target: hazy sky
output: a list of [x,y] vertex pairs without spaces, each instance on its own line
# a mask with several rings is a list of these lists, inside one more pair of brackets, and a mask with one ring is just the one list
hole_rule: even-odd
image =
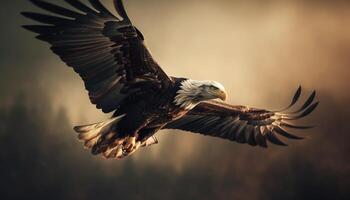
[[[210,182],[210,186],[215,186],[214,197],[221,199],[228,197],[239,199],[253,199],[262,195],[266,197],[263,187],[269,172],[274,177],[290,173],[305,162],[313,166],[315,177],[321,176],[328,171],[334,172],[332,176],[339,186],[336,194],[346,194],[344,189],[349,182],[350,166],[348,157],[349,147],[346,141],[350,139],[347,121],[350,115],[348,104],[350,99],[349,88],[350,58],[350,6],[349,1],[288,1],[266,0],[262,1],[198,0],[175,1],[167,0],[125,0],[125,5],[130,17],[143,33],[153,56],[168,74],[173,76],[215,80],[221,82],[229,93],[229,103],[246,105],[259,108],[276,109],[283,107],[288,103],[295,89],[301,84],[307,93],[316,88],[321,103],[319,108],[312,116],[303,122],[315,124],[317,128],[301,133],[308,138],[302,141],[289,141],[290,147],[282,148],[273,146],[267,150],[177,131],[158,133],[159,144],[140,151],[126,161],[107,161],[91,156],[91,162],[97,162],[109,173],[123,173],[117,170],[131,160],[137,169],[151,167],[167,171],[175,176],[185,174],[215,177],[216,182]],[[19,11],[39,11],[27,1],[21,0],[1,2],[0,22],[2,27],[0,41],[0,107],[10,107],[19,93],[23,93],[29,107],[37,108],[41,98],[40,94],[45,94],[54,111],[65,109],[71,126],[93,122],[109,117],[94,108],[89,101],[80,78],[57,57],[49,51],[47,44],[34,39],[34,35],[20,28],[21,24],[28,24],[32,22],[20,16]],[[60,133],[64,137],[74,140],[75,151],[83,146],[74,139],[73,132]],[[239,184],[225,188],[224,183],[233,175]],[[295,184],[303,182],[303,175],[299,173],[301,179],[294,179]],[[113,11],[111,1],[105,0],[106,4]],[[286,168],[273,170],[277,164]],[[321,186],[314,189],[316,197]],[[233,193],[222,195],[220,190]],[[268,187],[269,192],[282,192],[281,190],[275,191]],[[311,179],[323,183],[323,179]],[[50,1],[65,5],[61,1]],[[80,151],[86,157],[87,151]]]

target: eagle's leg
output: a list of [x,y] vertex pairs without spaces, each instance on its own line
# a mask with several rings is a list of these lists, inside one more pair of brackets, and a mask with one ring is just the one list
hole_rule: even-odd
[[[122,151],[123,149],[123,155],[126,156],[127,156],[133,153],[139,148],[140,148],[141,144],[141,142],[139,141],[132,141],[134,137],[128,137],[124,143],[123,146]],[[134,142],[136,143],[133,143]]]
[[[123,141],[122,148],[123,154],[127,154],[128,155],[137,150],[141,145],[141,143],[139,135],[140,130],[144,128],[150,121],[150,117],[142,115],[138,115],[137,115],[133,113],[129,114],[129,112],[120,122],[118,125],[118,130],[116,131],[120,133],[119,137],[124,138]],[[133,117],[138,116],[138,118]]]
[[141,141],[141,145],[143,146],[147,146],[158,143],[157,139],[154,137],[152,140],[151,138],[156,132],[162,128],[162,126],[153,126],[155,127],[145,128],[144,128],[139,131],[139,135],[138,140]]
[[136,136],[131,136],[127,137],[124,141],[123,146],[123,151],[128,152],[130,152],[134,150],[136,146]]

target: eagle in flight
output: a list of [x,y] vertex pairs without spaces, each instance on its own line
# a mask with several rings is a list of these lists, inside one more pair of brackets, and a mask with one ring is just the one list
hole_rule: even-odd
[[303,139],[287,132],[286,128],[299,129],[306,129],[311,127],[294,125],[292,121],[304,117],[313,111],[317,106],[319,102],[314,102],[315,92],[297,109],[293,111],[287,111],[295,105],[301,95],[301,86],[296,92],[289,106],[281,111],[272,111],[228,104],[224,103],[227,96],[224,86],[215,81],[202,81],[168,76],[152,57],[145,45],[143,35],[131,22],[125,10],[121,0],[114,0],[114,6],[119,16],[114,15],[98,0],[89,0],[90,7],[78,0],[63,0],[74,8],[69,9],[40,0],[29,0],[35,5],[56,15],[49,15],[30,12],[21,12],[24,16],[41,23],[40,25],[25,25],[24,28],[38,34],[37,39],[50,43],[52,51],[57,55],[82,78],[92,104],[105,113],[114,112],[111,118],[105,121],[73,128],[78,134],[78,138],[84,142],[85,147],[91,149],[91,153],[95,155],[100,154],[107,158],[123,158],[132,154],[141,147],[149,146],[158,142],[154,135],[158,131],[164,129],[176,129],[230,140],[255,146],[267,147],[267,141],[279,145],[287,145],[277,137],[282,136],[292,139]]

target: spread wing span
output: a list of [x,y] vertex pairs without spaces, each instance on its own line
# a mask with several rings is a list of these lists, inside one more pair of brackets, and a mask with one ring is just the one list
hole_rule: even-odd
[[40,0],[29,0],[35,5],[55,15],[49,15],[30,12],[23,12],[22,14],[27,17],[41,23],[40,25],[26,25],[22,27],[38,34],[37,38],[51,44],[51,50],[59,56],[66,64],[74,69],[82,78],[88,91],[91,102],[104,112],[110,112],[118,108],[122,101],[128,97],[137,95],[141,93],[165,89],[171,84],[171,80],[153,59],[143,42],[144,38],[139,30],[133,26],[124,8],[121,0],[114,0],[114,4],[119,17],[115,16],[102,5],[99,0],[89,0],[92,7],[87,6],[78,0],[63,0],[67,3],[72,6],[74,10],[69,9],[50,3]]
[[267,141],[268,141],[274,144],[286,146],[286,144],[279,139],[278,135],[291,139],[304,139],[300,137],[289,133],[285,128],[296,129],[306,129],[312,127],[306,126],[298,126],[291,123],[295,120],[303,118],[312,112],[317,106],[319,102],[313,102],[316,95],[315,90],[300,108],[293,112],[288,112],[297,102],[301,94],[301,87],[299,87],[294,96],[290,105],[281,111],[270,111],[262,109],[256,109],[243,106],[236,106],[216,101],[210,101],[201,103],[183,117],[172,122],[166,125],[163,129],[178,129],[226,139],[242,143],[247,143],[253,146],[260,145],[258,146],[267,147]]

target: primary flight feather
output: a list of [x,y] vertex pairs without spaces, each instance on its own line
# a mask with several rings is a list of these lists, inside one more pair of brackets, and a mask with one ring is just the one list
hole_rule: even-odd
[[133,153],[141,147],[151,145],[158,142],[154,135],[158,131],[162,129],[177,129],[226,139],[255,146],[267,147],[267,141],[279,145],[287,145],[279,139],[278,135],[293,139],[303,139],[289,133],[285,128],[304,129],[311,127],[293,125],[292,121],[305,117],[317,107],[318,102],[314,102],[315,96],[314,91],[299,109],[293,112],[286,112],[296,104],[301,94],[301,86],[296,92],[290,105],[283,111],[271,111],[227,104],[215,99],[225,100],[227,96],[225,89],[220,83],[213,81],[200,81],[184,78],[169,77],[152,57],[145,45],[143,35],[131,22],[125,10],[121,0],[114,0],[115,8],[119,16],[115,16],[97,0],[89,0],[91,6],[86,5],[78,0],[63,0],[73,8],[69,9],[40,0],[29,0],[35,5],[55,15],[49,15],[23,11],[24,16],[41,23],[40,25],[26,25],[22,27],[38,34],[37,38],[51,44],[51,50],[56,54],[82,78],[89,95],[90,101],[105,113],[114,112],[111,118],[103,122],[75,127],[75,131],[79,133],[78,138],[84,142],[85,147],[90,148],[93,154],[101,154],[106,158],[123,158]]

